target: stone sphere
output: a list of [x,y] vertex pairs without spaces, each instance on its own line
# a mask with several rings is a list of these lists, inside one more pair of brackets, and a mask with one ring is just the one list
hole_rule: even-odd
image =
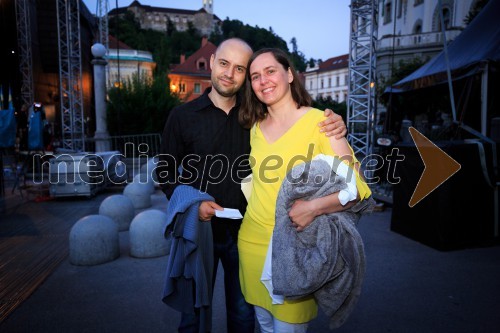
[[88,215],[77,221],[70,231],[69,240],[70,262],[75,265],[95,265],[108,262],[118,258],[120,254],[119,245],[119,238],[118,225],[109,217],[101,215]]
[[170,253],[171,240],[164,237],[167,215],[162,211],[154,209],[150,209],[137,214],[131,223],[129,231],[130,243],[130,255],[134,257],[143,258],[149,258],[163,256]]
[[140,169],[140,173],[148,174],[148,178],[152,179],[155,185],[158,183],[156,171],[156,167],[158,162],[158,157],[153,157],[149,159],[148,159],[147,163],[143,164]]
[[118,194],[116,195],[112,195],[103,200],[99,208],[99,215],[103,215],[109,217],[118,224],[119,231],[123,231],[128,230],[131,222],[135,215],[135,208],[132,201],[127,196]]
[[133,204],[135,209],[141,209],[151,207],[151,190],[149,185],[143,183],[137,182],[132,182],[125,187],[123,194],[131,200]]
[[153,179],[146,174],[147,173],[141,173],[134,176],[133,181],[134,182],[136,183],[140,183],[148,186],[150,193],[151,194],[155,192],[155,187]]
[[106,53],[106,49],[104,45],[100,43],[95,43],[95,44],[91,46],[91,51],[94,57],[99,58],[103,58]]

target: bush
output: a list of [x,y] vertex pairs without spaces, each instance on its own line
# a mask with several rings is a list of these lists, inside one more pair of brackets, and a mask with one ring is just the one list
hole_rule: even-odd
[[180,100],[177,96],[170,93],[168,81],[165,75],[156,75],[153,80],[142,76],[135,75],[120,87],[113,87],[108,92],[108,98],[107,117],[108,129],[111,135],[125,135],[155,133],[161,133],[170,110],[174,107],[180,104]]

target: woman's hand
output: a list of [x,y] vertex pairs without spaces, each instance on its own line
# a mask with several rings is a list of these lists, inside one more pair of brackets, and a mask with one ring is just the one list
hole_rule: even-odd
[[223,210],[223,208],[213,201],[202,201],[199,207],[199,220],[205,222],[209,222],[211,219],[215,214],[215,210]]
[[359,198],[349,202],[344,205],[341,204],[338,198],[339,192],[336,192],[328,195],[310,200],[303,200],[299,199],[294,202],[290,210],[289,215],[292,224],[298,232],[303,231],[306,227],[310,225],[317,216],[341,211],[345,210],[355,205]]
[[333,136],[337,139],[343,138],[347,134],[347,130],[346,125],[344,121],[341,116],[335,113],[330,109],[326,109],[324,112],[326,119],[322,121],[318,124],[320,127],[320,132],[324,132],[326,136]]
[[315,214],[316,210],[315,205],[313,201],[299,200],[294,201],[289,213],[289,217],[293,226],[295,227],[298,232],[302,231],[313,222],[314,218],[320,214]]

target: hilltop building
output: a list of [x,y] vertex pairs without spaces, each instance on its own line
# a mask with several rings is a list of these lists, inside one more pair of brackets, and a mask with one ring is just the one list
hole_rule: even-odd
[[134,0],[131,4],[126,7],[116,8],[110,11],[108,15],[110,18],[116,15],[122,15],[129,11],[133,13],[140,24],[142,29],[150,29],[158,31],[166,32],[168,28],[169,24],[173,24],[178,31],[186,31],[189,26],[189,21],[199,31],[201,35],[210,35],[221,24],[221,20],[217,16],[213,14],[213,0],[203,0],[202,7],[198,10],[191,10],[159,7],[155,7],[141,4],[138,0]]

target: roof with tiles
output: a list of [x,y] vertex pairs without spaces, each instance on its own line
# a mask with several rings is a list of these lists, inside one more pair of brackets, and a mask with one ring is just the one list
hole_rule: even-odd
[[131,50],[134,49],[121,41],[117,39],[113,36],[112,35],[108,35],[109,50],[110,49],[124,49]]
[[[211,55],[215,53],[217,47],[215,45],[204,38],[201,48],[199,49],[181,63],[172,68],[171,74],[186,75],[210,75],[210,68],[209,63]],[[199,69],[198,62],[201,58],[205,60],[205,64],[204,68]]]
[[336,69],[347,68],[349,64],[349,56],[350,55],[347,54],[343,55],[327,59],[327,60],[322,62],[319,66],[318,72],[330,71]]

